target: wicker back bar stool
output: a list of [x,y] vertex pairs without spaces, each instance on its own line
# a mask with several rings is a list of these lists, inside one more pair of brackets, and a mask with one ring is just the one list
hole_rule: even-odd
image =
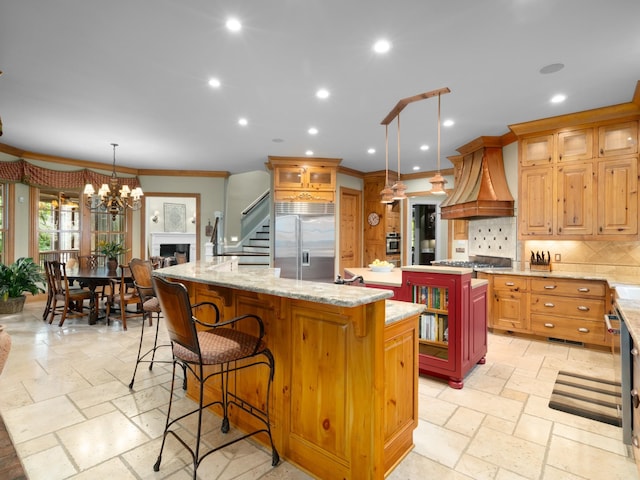
[[[269,411],[269,403],[275,367],[274,356],[263,341],[264,325],[260,317],[252,314],[243,315],[221,322],[218,307],[209,301],[191,305],[186,287],[180,283],[170,281],[158,276],[153,276],[153,283],[163,314],[172,345],[173,357],[173,370],[170,397],[161,449],[153,470],[159,471],[164,447],[168,435],[174,436],[191,454],[193,461],[193,480],[197,478],[197,468],[204,458],[214,452],[259,433],[264,433],[268,436],[272,452],[272,466],[279,464],[279,455],[272,439]],[[222,411],[221,433],[227,434],[230,428],[228,414],[231,403],[243,412],[256,418],[264,426],[236,437],[201,454],[200,452],[203,410],[218,404]],[[231,373],[257,365],[266,365],[269,369],[264,411],[229,391],[229,377]],[[196,409],[172,419],[171,414],[176,368],[178,364],[185,366],[199,383],[199,401]],[[171,427],[185,418],[194,414],[198,417],[195,444],[193,448],[175,430]],[[219,376],[221,397],[208,403],[204,403],[205,382]],[[216,321],[212,323],[203,322],[194,316],[192,309],[206,307],[214,309]],[[257,336],[244,333],[236,328],[241,322],[252,322],[259,332]],[[218,367],[204,371],[205,367]]]

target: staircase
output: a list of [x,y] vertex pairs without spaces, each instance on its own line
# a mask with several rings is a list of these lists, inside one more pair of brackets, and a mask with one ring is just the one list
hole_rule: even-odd
[[268,218],[265,224],[262,225],[246,243],[242,245],[242,250],[238,252],[227,252],[228,255],[237,255],[239,267],[262,267],[266,268],[270,266],[270,224]]

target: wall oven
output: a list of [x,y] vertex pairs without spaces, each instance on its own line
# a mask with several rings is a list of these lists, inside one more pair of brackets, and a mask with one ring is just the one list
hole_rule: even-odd
[[397,254],[401,253],[401,241],[400,234],[396,232],[389,232],[386,236],[386,254],[389,255]]

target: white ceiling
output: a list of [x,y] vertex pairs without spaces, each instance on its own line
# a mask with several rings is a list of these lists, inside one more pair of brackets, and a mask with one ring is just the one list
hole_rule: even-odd
[[[343,158],[342,166],[364,171],[385,169],[385,133],[380,123],[400,99],[447,86],[452,92],[442,97],[442,119],[455,119],[455,126],[442,129],[442,169],[451,166],[446,157],[456,153],[456,148],[482,135],[503,135],[511,124],[630,101],[640,76],[640,0],[231,0],[1,0],[0,9],[0,114],[5,132],[0,142],[23,150],[111,164],[111,142],[119,143],[116,164],[135,168],[242,171],[262,169],[268,155],[303,156],[308,148],[317,156]],[[435,169],[437,145],[437,97],[409,105],[401,114],[401,171],[408,174],[416,164],[424,170]],[[394,170],[397,165],[397,130],[395,121],[389,128],[389,159]],[[392,50],[384,56],[374,55],[371,46],[381,36],[391,40]],[[224,28],[226,18],[233,15],[242,20],[244,29],[235,35]],[[540,68],[553,63],[565,63],[565,68],[554,74],[541,75]],[[314,97],[319,86],[329,88],[332,96],[323,102]],[[558,92],[568,95],[564,104],[550,104],[549,99]],[[223,83],[216,91],[207,85],[213,75]],[[236,123],[242,115],[250,122],[245,128]],[[315,137],[306,132],[311,125],[320,130]],[[432,147],[426,154],[418,149],[424,142]],[[375,155],[366,154],[369,147],[378,149]]]

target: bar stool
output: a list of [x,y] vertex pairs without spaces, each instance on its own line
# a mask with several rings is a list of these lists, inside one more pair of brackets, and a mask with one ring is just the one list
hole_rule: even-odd
[[[218,322],[220,317],[218,308],[214,303],[206,302],[191,305],[186,287],[180,283],[168,281],[161,277],[153,276],[153,284],[162,309],[173,350],[173,371],[166,425],[164,431],[161,449],[154,467],[154,471],[159,471],[163,450],[167,436],[171,434],[192,454],[194,470],[192,479],[196,480],[197,468],[204,458],[214,452],[259,433],[267,433],[270,442],[272,453],[272,466],[279,464],[279,455],[273,442],[270,425],[269,408],[270,391],[275,369],[274,357],[263,341],[264,331],[264,324],[259,316],[251,314],[242,315],[226,321]],[[200,455],[200,447],[203,410],[214,405],[221,406],[223,418],[221,428],[221,433],[227,433],[229,429],[228,409],[231,404],[260,421],[264,427],[237,437]],[[266,392],[265,412],[238,397],[228,389],[230,373],[260,364],[269,366],[269,374]],[[185,365],[199,383],[199,399],[198,408],[171,420],[171,411],[177,364]],[[199,416],[194,450],[171,427],[177,422],[195,413]],[[205,382],[219,374],[220,378],[221,399],[204,404],[204,394]],[[208,306],[215,310],[216,323],[206,323],[197,319],[193,314],[193,308]],[[240,322],[251,322],[257,326],[260,335],[255,336],[240,331],[233,327]],[[205,373],[204,367],[216,366],[212,373]],[[195,325],[203,327],[199,331]]]
[[[137,290],[140,299],[142,303],[143,317],[141,324],[141,335],[136,363],[131,381],[129,385],[130,390],[133,386],[138,366],[141,363],[149,363],[149,370],[152,370],[155,359],[155,354],[158,348],[172,346],[169,344],[164,344],[158,345],[158,337],[160,317],[162,312],[158,299],[153,288],[152,279],[153,266],[151,261],[135,258],[130,261],[129,265],[134,284]],[[145,331],[145,317],[148,317],[149,326],[153,326],[153,319],[154,315],[156,320],[155,334],[153,347],[143,354],[142,348]],[[159,363],[172,363],[172,361],[160,360]],[[186,389],[186,374],[182,388]],[[150,355],[150,360],[146,358]]]

